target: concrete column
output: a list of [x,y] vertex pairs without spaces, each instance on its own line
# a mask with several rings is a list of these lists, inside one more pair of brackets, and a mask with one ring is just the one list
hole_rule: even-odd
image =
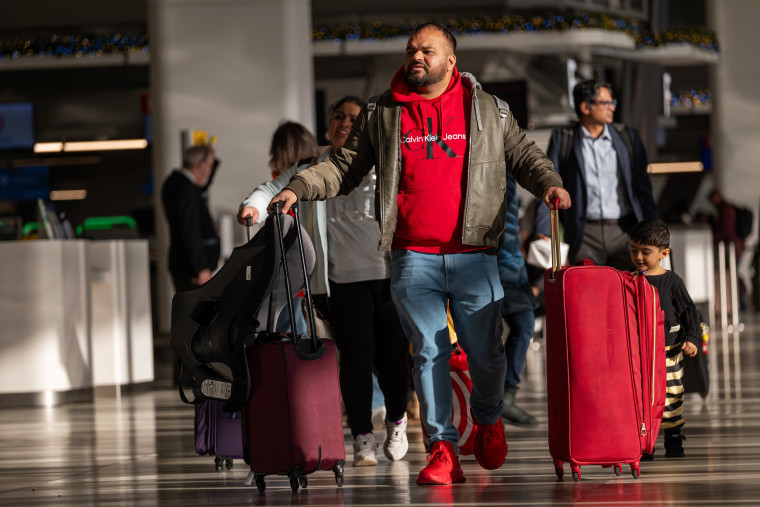
[[758,245],[758,223],[760,216],[760,142],[760,96],[757,85],[760,80],[760,68],[756,63],[756,54],[760,39],[756,24],[760,11],[760,3],[752,0],[708,0],[708,17],[718,35],[722,47],[721,62],[712,68],[710,78],[714,100],[711,122],[711,137],[713,152],[713,168],[717,187],[723,196],[731,202],[750,207],[754,214],[753,231],[745,243],[745,250],[737,266],[738,274],[750,296],[754,290],[751,280],[753,254]]
[[751,206],[754,210],[757,223],[760,185],[760,144],[757,139],[760,134],[760,95],[757,84],[760,80],[760,66],[756,65],[757,49],[760,45],[760,33],[757,29],[757,21],[760,14],[760,3],[755,0],[710,0],[708,7],[708,20],[712,20],[712,28],[717,32],[722,48],[721,61],[711,69],[711,87],[714,100],[711,122],[711,138],[713,150],[713,164],[716,181],[720,191],[728,200]]
[[[313,73],[310,38],[311,10],[310,0],[148,0],[148,11],[151,46],[151,94],[154,134],[153,151],[156,221],[158,245],[158,323],[160,331],[165,332],[170,329],[170,306],[173,289],[167,269],[168,231],[160,196],[161,185],[172,169],[179,167],[181,159],[180,132],[184,129],[203,129],[217,137],[216,150],[222,163],[210,190],[210,207],[215,218],[237,212],[238,204],[254,186],[271,177],[267,165],[269,144],[274,130],[283,119],[301,122],[313,131],[315,115]],[[242,242],[244,234],[241,227],[236,236]]]

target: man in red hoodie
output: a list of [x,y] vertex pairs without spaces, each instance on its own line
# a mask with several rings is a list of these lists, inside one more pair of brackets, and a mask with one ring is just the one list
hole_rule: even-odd
[[284,212],[299,199],[319,200],[350,192],[375,164],[378,177],[376,214],[381,232],[380,250],[391,250],[392,272],[391,293],[414,354],[414,379],[423,421],[432,446],[428,465],[418,474],[418,484],[449,484],[465,480],[457,455],[459,435],[452,423],[452,395],[448,361],[451,351],[448,333],[446,308],[448,302],[460,343],[467,355],[473,387],[470,401],[477,430],[475,457],[486,470],[500,467],[506,458],[507,446],[501,419],[503,386],[506,370],[505,350],[501,340],[500,302],[503,297],[495,253],[505,225],[507,170],[519,183],[548,204],[557,197],[561,208],[570,207],[570,199],[550,161],[517,125],[507,105],[484,92],[473,76],[456,70],[456,39],[446,27],[430,23],[417,27],[408,40],[405,63],[392,80],[391,89],[371,100],[355,123],[345,145],[325,161],[299,173],[271,202],[284,201]]

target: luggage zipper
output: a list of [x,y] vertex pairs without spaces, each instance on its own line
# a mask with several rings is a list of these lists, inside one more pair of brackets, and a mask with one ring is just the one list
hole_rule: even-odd
[[[637,299],[639,299],[638,306],[640,308],[644,308],[645,294],[642,289],[642,281],[636,281],[636,287]],[[640,429],[640,435],[643,437],[647,435],[646,422],[646,411],[643,405],[642,408],[642,421]],[[644,323],[639,318],[639,336],[643,336],[646,330],[646,313],[644,313]],[[643,389],[644,383],[643,381],[644,373],[643,363],[645,360],[640,348],[640,354],[642,369],[642,396],[643,394]],[[636,276],[634,273],[634,280],[636,280]],[[651,410],[650,412],[650,418],[651,416]]]
[[[651,375],[652,379],[650,388],[651,394],[651,399],[650,406],[654,406],[655,400],[655,383],[656,353],[657,311],[657,306],[656,289],[650,286],[653,295],[652,312],[652,346],[651,350],[652,360],[652,364]],[[645,422],[642,422],[640,430],[640,436],[646,436],[647,432]],[[643,414],[644,417],[647,414]]]
[[653,295],[653,310],[652,317],[653,315],[652,336],[653,339],[652,344],[652,384],[651,388],[652,396],[651,406],[654,406],[655,400],[655,386],[656,350],[657,319],[657,304],[656,289],[653,287],[651,287]]
[[[382,225],[384,222],[384,207],[382,202],[383,188],[383,184],[382,173],[377,168],[382,167],[383,161],[383,154],[382,149],[376,149],[377,156],[376,177],[376,196],[381,196],[376,200],[380,204],[377,207],[378,220],[382,232]],[[380,117],[376,110],[376,103],[369,103],[366,108],[372,112],[370,114],[375,118],[371,118],[368,120],[376,122],[377,136],[380,142],[378,143],[382,148],[382,139],[380,139],[381,126]],[[371,130],[369,133],[370,138],[373,138]],[[380,241],[382,243],[382,237]]]

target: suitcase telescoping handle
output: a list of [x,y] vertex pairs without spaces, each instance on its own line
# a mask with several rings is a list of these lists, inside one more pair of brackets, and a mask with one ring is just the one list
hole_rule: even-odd
[[293,298],[292,292],[290,284],[290,279],[286,254],[284,243],[284,237],[282,212],[283,202],[279,201],[274,203],[272,212],[275,216],[275,221],[280,248],[281,256],[281,262],[285,279],[285,286],[288,306],[290,315],[291,327],[294,343],[297,338],[297,329],[294,311]]
[[246,229],[247,239],[249,242],[252,238],[252,228],[253,222],[252,217],[248,216],[245,218],[246,224]]
[[297,203],[291,207],[294,216],[302,267],[304,280],[304,290],[307,306],[307,312],[309,320],[309,328],[308,333],[311,337],[314,351],[318,351],[319,347],[318,339],[316,331],[314,312],[312,301],[310,283],[305,260],[305,255],[302,234],[301,230],[299,209]]
[[[316,335],[316,330],[311,295],[308,272],[306,267],[304,250],[300,224],[300,218],[297,204],[290,206],[293,212],[304,279],[304,291],[306,295],[310,330],[306,332],[311,336],[313,351],[316,352],[320,349],[320,344]],[[273,204],[273,213],[275,214],[282,259],[283,270],[286,281],[286,292],[290,314],[291,326],[294,344],[296,343],[298,334],[297,333],[292,293],[287,263],[285,247],[284,247],[282,214],[283,202],[279,201]]]
[[552,271],[550,277],[552,281],[556,278],[556,274],[559,270],[561,266],[560,241],[559,234],[559,219],[558,214],[559,198],[555,198],[550,209],[551,244],[551,249]]

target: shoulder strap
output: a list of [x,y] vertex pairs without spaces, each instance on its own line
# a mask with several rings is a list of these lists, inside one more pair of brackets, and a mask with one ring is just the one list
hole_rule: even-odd
[[569,159],[572,146],[573,128],[571,127],[564,127],[561,129],[560,144],[560,154],[559,161],[561,166],[565,166]]
[[509,114],[510,110],[508,103],[497,96],[496,95],[492,95],[493,98],[499,111],[500,119],[501,119],[502,131],[506,133],[506,120]]
[[[369,130],[369,135],[370,139],[374,139],[377,128],[375,122],[371,121],[376,112],[377,108],[377,104],[376,100],[375,100],[367,103],[366,107],[367,113],[367,127]],[[375,97],[377,100],[380,97]]]
[[613,123],[614,127],[620,135],[628,151],[632,167],[633,165],[633,150],[632,141],[628,130],[624,123]]
[[[573,127],[563,127],[561,131],[560,144],[560,163],[563,167],[569,159],[570,153],[572,147]],[[621,138],[627,149],[632,164],[633,166],[633,148],[630,134],[624,123],[613,123],[612,125],[620,135]]]
[[198,399],[189,400],[185,394],[184,391],[181,380],[182,380],[182,364],[179,358],[177,358],[175,364],[175,372],[178,388],[179,395],[183,403],[187,404],[196,405],[202,402]]
[[383,98],[390,95],[390,90],[386,90],[382,95],[371,97],[366,106],[367,116],[367,126],[369,130],[369,135],[370,139],[373,143],[376,138],[377,130],[377,122],[371,121],[375,114],[377,110],[378,106],[378,102]]
[[309,166],[313,165],[318,157],[306,157],[296,162],[295,166],[299,167],[306,164],[309,164]]

